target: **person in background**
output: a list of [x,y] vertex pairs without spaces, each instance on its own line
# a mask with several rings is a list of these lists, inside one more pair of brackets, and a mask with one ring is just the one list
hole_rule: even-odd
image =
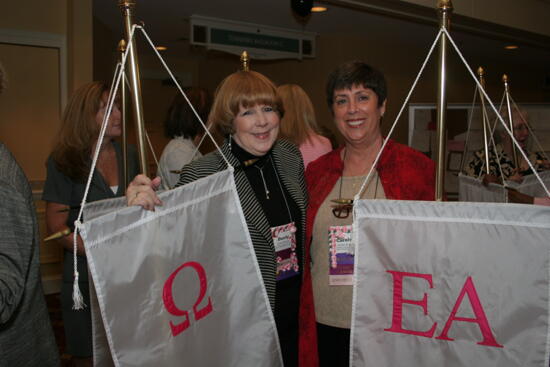
[[[159,162],[158,174],[170,188],[174,187],[178,181],[182,167],[193,160],[202,156],[200,152],[197,150],[197,146],[204,133],[203,128],[189,105],[182,95],[178,93],[175,97],[169,109],[164,123],[165,135],[172,140],[168,143],[164,149]],[[212,103],[210,94],[207,90],[200,88],[186,88],[184,91],[189,100],[204,123],[207,124],[207,119]]]
[[[78,215],[92,161],[92,157],[98,143],[100,128],[107,110],[109,87],[102,82],[92,82],[82,86],[72,95],[65,109],[59,133],[53,150],[47,162],[47,176],[42,199],[46,202],[46,224],[49,233],[59,233],[67,229],[74,230],[74,223]],[[72,292],[73,288],[73,237],[71,233],[58,239],[64,248],[63,273],[61,292],[61,305],[67,346],[66,351],[72,356],[74,366],[92,366],[92,335],[87,264],[82,239],[78,235],[77,248],[77,267],[79,274],[79,284],[86,307],[82,310],[73,310]],[[115,102],[110,116],[87,198],[87,202],[123,196],[125,191],[122,150],[120,144],[113,139],[120,137],[122,132],[120,110]],[[132,178],[140,172],[135,147],[128,145],[128,177]]]
[[[4,144],[0,142],[0,308],[0,366],[50,367],[59,366],[59,355],[52,330],[41,283],[39,248],[40,244],[38,228],[31,188],[22,170]],[[6,89],[6,79],[4,69],[0,63],[0,95]]]
[[[305,229],[305,211],[307,203],[303,162],[299,151],[295,145],[283,139],[278,139],[280,120],[284,113],[283,105],[272,82],[263,75],[253,71],[238,71],[226,77],[218,87],[209,120],[215,130],[226,138],[221,150],[234,168],[235,184],[271,307],[273,311],[285,367],[298,366],[298,317],[300,289],[302,281],[302,259]],[[178,185],[186,184],[229,168],[219,151],[215,151],[183,167]],[[126,193],[128,205],[138,205],[150,210],[161,203],[154,191],[160,184],[159,177],[152,180],[140,174],[130,184]],[[286,244],[275,251],[274,242]],[[291,241],[281,241],[282,238],[291,238]]]
[[[387,88],[383,74],[362,61],[352,61],[340,65],[329,76],[326,88],[327,101],[337,128],[344,138],[344,146],[334,150],[311,163],[306,170],[306,180],[309,196],[309,203],[307,211],[306,252],[300,315],[300,348],[315,344],[310,341],[317,339],[318,353],[320,366],[345,366],[349,363],[353,268],[352,217],[353,201],[371,168],[384,140],[380,127],[382,118],[386,110]],[[384,149],[361,198],[368,199],[435,200],[435,164],[423,154],[390,139]],[[300,360],[302,366],[316,366],[316,361],[312,358]],[[310,356],[316,355],[315,351],[310,351]]]
[[[519,168],[515,166],[514,157],[514,145],[510,136],[503,126],[501,122],[497,121],[494,138],[495,138],[496,147],[491,146],[489,149],[489,174],[495,177],[489,179],[491,183],[497,178],[502,178],[518,182],[522,181],[524,176],[533,173],[522,154],[518,150],[517,155],[519,163]],[[550,163],[544,155],[540,152],[531,152],[528,147],[530,142],[530,132],[527,124],[528,118],[527,110],[519,109],[513,109],[512,113],[514,137],[528,157],[535,169],[539,172],[550,168]],[[485,165],[485,150],[481,149],[473,153],[474,155],[466,166],[465,173],[468,175],[476,178],[487,171]],[[506,124],[509,124],[508,113],[503,113],[502,117]]]
[[[495,183],[502,184],[504,180],[513,181],[521,183],[525,175],[534,174],[521,152],[517,151],[517,155],[519,164],[519,169],[514,162],[514,144],[510,136],[500,121],[497,121],[494,138],[496,145],[489,148],[489,172],[487,175],[485,153],[485,149],[481,149],[475,152],[473,156],[465,168],[465,173],[470,176],[476,178],[481,177],[484,184]],[[528,112],[522,108],[512,109],[513,131],[514,137],[536,171],[539,172],[550,169],[550,163],[545,155],[541,152],[531,151],[529,148],[531,142],[528,124]],[[518,203],[542,205],[550,206],[550,198],[544,197],[534,197],[522,193],[514,189],[508,188],[508,200],[514,203]],[[503,112],[501,115],[506,124],[509,124],[509,117],[507,112]]]
[[312,102],[306,93],[300,86],[293,84],[286,84],[278,87],[277,91],[281,98],[285,109],[285,115],[281,121],[280,136],[292,142],[298,146],[303,157],[305,168],[311,162],[333,149],[329,139],[319,134]]

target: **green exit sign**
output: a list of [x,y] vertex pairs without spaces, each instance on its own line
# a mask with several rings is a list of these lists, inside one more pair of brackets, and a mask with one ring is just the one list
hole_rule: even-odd
[[210,39],[212,43],[231,46],[237,46],[245,48],[254,48],[268,50],[287,52],[296,53],[300,53],[300,47],[299,40],[295,39],[259,34],[234,31],[222,29],[211,28]]

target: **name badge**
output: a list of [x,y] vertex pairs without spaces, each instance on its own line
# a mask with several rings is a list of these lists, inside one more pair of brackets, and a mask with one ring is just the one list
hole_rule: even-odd
[[352,225],[347,225],[343,226],[330,226],[328,231],[329,235],[329,285],[333,286],[352,285],[353,283],[354,261],[354,248],[352,242]]
[[276,279],[277,281],[289,278],[299,274],[299,270],[298,259],[296,253],[296,227],[293,221],[288,224],[271,228],[272,237],[274,244],[276,253],[277,269]]

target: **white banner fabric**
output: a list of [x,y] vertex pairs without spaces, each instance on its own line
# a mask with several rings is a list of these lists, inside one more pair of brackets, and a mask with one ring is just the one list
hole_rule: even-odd
[[422,366],[469,367],[500,367],[504,366],[547,367],[549,362],[549,302],[550,208],[517,204],[428,202],[370,200],[357,202],[354,211],[354,237],[356,244],[356,276],[352,325],[352,340],[350,360],[353,366],[378,367]]
[[[520,192],[531,196],[538,197],[548,197],[543,187],[537,178],[533,173],[524,177],[523,181],[519,184],[515,182],[507,181],[507,183],[510,187],[514,188]],[[544,171],[538,173],[541,179],[550,190],[550,171]]]
[[[113,363],[117,366],[281,366],[282,362],[275,325],[231,172],[227,170],[159,195],[164,205],[151,212],[136,207],[126,208],[86,221],[82,232],[89,266]],[[111,356],[100,356],[100,361],[108,362]],[[103,350],[94,346],[95,354]],[[102,335],[96,335],[95,340],[102,340]],[[93,213],[88,213],[87,218],[94,217]]]
[[507,191],[502,185],[491,183],[486,186],[482,184],[481,180],[459,173],[458,177],[459,187],[459,201],[464,202],[492,202],[505,203],[507,200]]

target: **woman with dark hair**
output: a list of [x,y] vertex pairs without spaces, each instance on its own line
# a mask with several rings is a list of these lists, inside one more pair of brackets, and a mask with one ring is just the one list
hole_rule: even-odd
[[[42,199],[46,202],[46,225],[49,233],[62,232],[68,228],[72,231],[84,193],[94,151],[98,142],[99,132],[106,112],[109,92],[108,86],[100,82],[92,82],[81,87],[72,96],[65,109],[61,125],[54,148],[47,162],[47,175]],[[73,268],[73,235],[67,235],[58,240],[64,248],[63,271],[63,279],[61,291],[61,303],[67,348],[66,352],[72,355],[74,366],[91,366],[92,346],[92,335],[90,309],[72,310]],[[121,135],[121,117],[117,104],[114,104],[102,144],[87,199],[88,202],[124,195],[125,189],[122,184],[124,175],[122,165],[123,160],[121,147],[114,139]],[[88,271],[82,239],[78,235],[77,242],[77,267],[79,274],[79,285],[86,305],[89,305]],[[130,145],[128,164],[129,177],[134,177],[139,171],[135,149]]]
[[[172,139],[164,149],[159,162],[158,174],[168,185],[171,189],[179,180],[179,173],[184,165],[202,156],[197,150],[197,145],[203,134],[203,128],[198,119],[187,102],[181,94],[177,94],[174,99],[168,111],[164,124],[166,136]],[[206,123],[211,104],[211,96],[206,89],[192,87],[183,90],[203,122]]]
[[[285,366],[298,366],[298,315],[302,268],[302,259],[305,230],[305,210],[307,203],[307,194],[305,188],[303,162],[299,151],[294,144],[278,138],[280,120],[284,113],[283,105],[272,82],[261,74],[251,71],[239,71],[228,76],[219,85],[209,118],[215,129],[226,138],[221,150],[234,168],[235,184],[269,300],[273,311]],[[185,166],[182,171],[178,185],[184,185],[228,168],[220,152],[215,151]],[[127,200],[129,205],[139,205],[150,210],[161,203],[154,191],[160,184],[160,178],[151,179],[139,174],[127,189]]]
[[[353,271],[352,215],[353,200],[371,168],[384,140],[380,129],[381,121],[386,109],[387,88],[385,79],[382,73],[361,61],[353,61],[341,65],[329,75],[326,91],[328,104],[336,126],[344,138],[344,145],[311,163],[306,172],[306,180],[309,196],[309,204],[307,212],[306,253],[300,315],[301,329],[301,348],[307,346],[317,335],[320,366],[339,366],[348,365],[349,359]],[[434,200],[434,163],[421,153],[389,139],[361,199]],[[317,365],[313,358],[301,360],[302,365]],[[310,357],[316,354],[310,350]],[[330,241],[337,237],[338,241]]]

